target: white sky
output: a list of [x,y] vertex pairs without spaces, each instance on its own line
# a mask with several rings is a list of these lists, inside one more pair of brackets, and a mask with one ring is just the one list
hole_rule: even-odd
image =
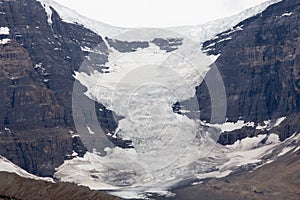
[[160,27],[186,25],[197,25],[212,20],[232,15],[237,13],[245,9],[261,3],[268,0],[187,0],[54,0],[57,2],[75,10],[81,14],[108,24],[117,26],[128,27]]

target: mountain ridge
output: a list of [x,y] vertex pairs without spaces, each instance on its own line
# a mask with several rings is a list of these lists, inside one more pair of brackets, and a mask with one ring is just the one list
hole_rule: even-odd
[[[123,118],[96,101],[92,100],[85,95],[89,88],[79,84],[76,74],[83,73],[88,77],[95,74],[109,74],[108,62],[112,54],[129,56],[154,50],[158,54],[164,55],[180,49],[185,41],[175,38],[171,39],[155,38],[150,41],[126,41],[105,37],[106,34],[113,35],[125,29],[108,30],[103,36],[103,29],[111,29],[101,23],[102,28],[96,31],[94,21],[89,21],[91,29],[75,22],[71,23],[72,19],[65,21],[56,10],[48,5],[49,1],[20,0],[16,1],[5,1],[0,6],[0,11],[6,14],[0,15],[0,28],[9,29],[9,33],[1,34],[1,38],[8,39],[0,42],[1,68],[0,79],[4,97],[1,101],[0,124],[0,154],[31,173],[40,176],[52,176],[57,172],[56,177],[67,180],[68,165],[80,166],[88,165],[96,157],[87,152],[75,128],[73,116],[87,120],[82,122],[84,130],[78,130],[90,134],[94,133],[88,122],[93,120],[90,112],[81,107],[72,109],[72,91],[74,83],[78,85],[77,91],[81,100],[88,101],[96,111],[97,119],[108,139],[116,146],[115,151],[135,151],[131,140],[123,140],[122,133],[118,127]],[[229,101],[227,121],[223,126],[236,123],[233,131],[222,132],[219,142],[222,146],[218,144],[210,157],[201,161],[209,166],[216,162],[215,166],[204,170],[203,174],[216,173],[219,177],[237,169],[229,164],[233,158],[242,163],[252,162],[260,164],[274,159],[265,154],[257,155],[261,149],[275,150],[279,153],[290,140],[286,140],[299,130],[297,108],[298,102],[297,89],[298,85],[297,72],[297,44],[294,48],[292,41],[297,37],[297,17],[299,2],[285,0],[270,6],[261,14],[251,11],[249,15],[255,15],[235,25],[233,21],[203,37],[213,37],[208,41],[203,41],[203,49],[206,54],[219,55],[216,63],[223,75]],[[209,122],[209,94],[203,82],[197,89],[196,96],[199,101],[203,119]],[[127,184],[141,177],[138,172],[122,173],[120,178],[117,173],[107,176],[107,180],[117,185]],[[100,180],[102,174],[96,170],[85,170],[88,178],[96,182]],[[207,122],[208,127],[204,126],[203,131],[217,131],[219,127],[209,126]],[[187,110],[181,110],[181,114],[185,120]],[[268,45],[276,57],[266,51]],[[287,78],[285,72],[295,70]],[[272,76],[280,71],[278,78]],[[253,156],[247,160],[246,153]],[[286,47],[277,46],[286,42]],[[87,68],[81,69],[82,64],[86,64]],[[275,72],[269,74],[269,67]],[[223,171],[219,172],[216,166],[220,167]],[[225,157],[226,152],[232,156]],[[233,153],[241,153],[240,157]],[[196,164],[192,170],[198,169]],[[200,45],[201,38],[196,43]],[[290,84],[289,90],[284,90]],[[242,99],[238,104],[236,99]],[[262,84],[256,86],[257,81]],[[291,109],[284,109],[291,105]],[[76,172],[80,170],[72,167]],[[268,3],[279,2],[275,0]],[[284,27],[280,30],[277,26]],[[279,107],[277,102],[282,102]],[[284,26],[290,22],[290,26]],[[282,86],[281,90],[275,91]],[[295,108],[295,112],[291,112]]]

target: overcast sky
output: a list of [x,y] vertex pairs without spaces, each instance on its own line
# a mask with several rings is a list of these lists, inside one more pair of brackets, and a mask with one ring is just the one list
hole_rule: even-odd
[[250,7],[261,3],[268,0],[187,0],[54,0],[59,3],[71,8],[84,15],[115,26],[132,27],[160,27],[184,25],[197,25],[211,20],[229,16]]

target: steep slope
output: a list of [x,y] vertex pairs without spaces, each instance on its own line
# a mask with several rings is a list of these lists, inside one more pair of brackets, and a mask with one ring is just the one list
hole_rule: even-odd
[[87,17],[83,16],[69,8],[66,7],[54,1],[50,0],[36,0],[39,1],[44,6],[45,10],[47,13],[49,23],[52,23],[52,12],[51,8],[55,9],[55,10],[63,20],[64,22],[76,24],[80,24],[87,28],[88,29],[93,31],[99,35],[103,37],[113,37],[125,31],[126,31],[130,30],[128,28],[118,27],[113,26],[94,20]]
[[166,29],[171,30],[186,36],[196,41],[201,42],[201,43],[211,39],[216,36],[216,34],[220,33],[229,29],[235,26],[241,22],[262,12],[269,6],[276,3],[282,1],[280,0],[270,0],[263,3],[245,10],[233,16],[223,18],[206,23],[196,26],[192,26],[170,27]]
[[[0,125],[1,139],[0,154],[32,173],[43,176],[51,176],[56,168],[66,159],[71,158],[74,150],[80,155],[84,154],[86,150],[80,143],[76,137],[72,138],[70,133],[75,134],[72,112],[72,90],[74,82],[73,71],[79,68],[84,59],[88,54],[87,49],[103,43],[101,37],[89,30],[79,25],[66,23],[62,21],[56,12],[52,9],[51,24],[43,6],[35,0],[19,0],[15,1],[2,1],[0,7],[1,14],[0,16],[1,38],[3,42],[0,43],[1,53],[1,89],[3,97],[0,102],[1,109],[0,114],[1,121]],[[109,120],[113,115],[102,106],[97,106],[102,108],[102,112],[98,111],[99,122],[103,124],[104,129],[113,130],[116,125],[114,120]],[[103,63],[106,59],[105,52],[105,45],[103,45],[103,53],[100,57]]]
[[[299,116],[299,91],[298,86],[299,72],[299,28],[299,1],[286,0],[269,7],[261,14],[243,21],[232,29],[219,34],[213,39],[204,43],[203,48],[207,54],[220,55],[216,63],[223,79],[226,90],[227,98],[227,117],[229,122],[236,122],[240,120],[247,122],[255,122],[254,128],[246,127],[231,133],[228,132],[222,135],[219,141],[223,144],[232,144],[238,139],[248,136],[253,136],[260,133],[275,132],[279,134],[281,140],[283,140],[299,130],[298,122]],[[209,121],[210,109],[211,108],[209,94],[204,82],[197,89],[196,95],[200,106],[202,119]],[[283,121],[281,126],[276,128],[260,128],[270,122],[274,123],[278,118],[287,116],[286,120]]]

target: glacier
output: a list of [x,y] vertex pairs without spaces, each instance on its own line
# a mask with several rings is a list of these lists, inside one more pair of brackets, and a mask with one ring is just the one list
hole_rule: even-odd
[[[260,13],[270,5],[278,2],[281,0],[271,0],[234,16],[210,22],[199,26],[171,27],[163,29],[130,29],[112,26],[84,17],[69,9],[60,5],[53,1],[39,0],[44,6],[49,18],[49,25],[51,25],[51,14],[48,8],[53,7],[65,22],[81,24],[100,35],[109,49],[109,56],[105,73],[101,73],[95,70],[88,74],[81,71],[76,71],[73,77],[88,89],[84,94],[91,99],[100,103],[120,116],[125,117],[120,120],[114,136],[132,141],[134,149],[124,149],[107,145],[104,156],[98,156],[102,153],[96,148],[91,152],[86,153],[83,158],[79,157],[67,161],[56,170],[55,177],[61,181],[72,182],[89,187],[96,190],[106,190],[115,195],[125,198],[152,198],[146,195],[152,193],[167,196],[173,195],[168,191],[182,181],[188,180],[197,182],[202,179],[213,177],[220,178],[228,175],[245,165],[254,164],[258,167],[270,162],[296,148],[293,144],[300,141],[299,136],[295,135],[281,143],[277,135],[262,135],[252,138],[246,138],[231,145],[223,146],[216,143],[217,136],[227,130],[234,130],[247,126],[255,127],[254,122],[244,122],[240,120],[235,123],[213,124],[207,124],[173,112],[172,107],[174,103],[183,101],[194,96],[195,89],[203,80],[207,72],[218,56],[207,56],[201,49],[201,43],[226,30],[243,31],[242,27],[231,29],[243,20]],[[147,41],[150,45],[146,48],[140,48],[132,52],[120,52],[109,45],[105,37],[127,41]],[[149,42],[156,38],[183,38],[183,44],[174,51],[168,52]],[[95,127],[86,125],[86,131],[92,135],[98,132]],[[264,126],[257,126],[257,129],[266,129],[271,122],[266,121]],[[279,118],[274,126],[278,125],[282,122],[283,118]],[[94,50],[82,47],[83,51],[94,52]]]

